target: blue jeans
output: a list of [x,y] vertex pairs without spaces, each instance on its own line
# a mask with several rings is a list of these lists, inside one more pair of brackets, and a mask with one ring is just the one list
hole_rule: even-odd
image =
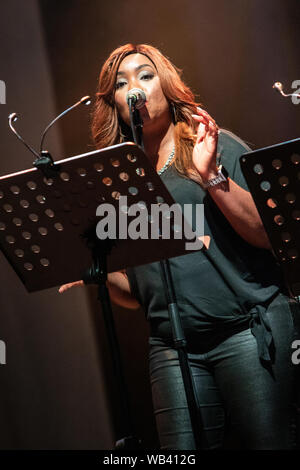
[[[297,444],[297,430],[298,386],[300,365],[293,365],[291,359],[293,350],[291,347],[293,340],[299,338],[300,308],[298,318],[292,315],[285,297],[281,294],[274,304],[269,307],[267,313],[272,329],[274,360],[272,365],[263,364],[258,357],[256,340],[249,329],[236,333],[204,354],[188,354],[198,402],[200,409],[208,449],[217,449],[224,448],[224,438],[225,422],[229,427],[234,438],[228,448],[249,449],[294,449]],[[177,357],[177,351],[166,346],[152,346],[150,352],[150,373],[152,389],[153,403],[161,449],[193,450],[195,447],[180,368]]]

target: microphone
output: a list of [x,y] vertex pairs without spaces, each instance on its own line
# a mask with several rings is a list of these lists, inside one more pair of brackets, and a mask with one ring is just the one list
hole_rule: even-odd
[[139,109],[143,107],[146,101],[146,95],[144,91],[135,87],[127,92],[126,97],[127,104],[134,107],[135,109]]
[[273,88],[277,90],[278,92],[282,94],[283,92],[283,86],[281,82],[275,82],[272,87]]
[[281,82],[275,82],[272,87],[273,88],[277,90],[282,96],[287,97],[294,96],[300,98],[300,94],[294,93],[288,94],[284,93],[283,88],[283,86]]

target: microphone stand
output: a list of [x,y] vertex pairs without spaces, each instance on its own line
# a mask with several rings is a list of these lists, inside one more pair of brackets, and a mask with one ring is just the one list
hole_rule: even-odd
[[[187,352],[187,344],[182,326],[176,298],[174,286],[170,266],[169,259],[165,259],[160,261],[161,274],[168,307],[169,320],[171,325],[173,338],[174,348],[177,350],[179,362],[182,375],[189,412],[196,449],[201,451],[202,445],[207,446],[207,441],[204,433],[201,412],[195,391],[194,381],[188,359]],[[143,141],[143,123],[138,109],[135,109],[133,101],[130,98],[128,102],[129,108],[131,126],[134,142],[141,147],[145,153]]]
[[138,109],[136,109],[134,105],[134,101],[132,97],[129,97],[128,101],[130,118],[132,134],[133,134],[134,143],[135,143],[140,146],[143,151],[145,152],[143,140],[143,122],[139,112]]

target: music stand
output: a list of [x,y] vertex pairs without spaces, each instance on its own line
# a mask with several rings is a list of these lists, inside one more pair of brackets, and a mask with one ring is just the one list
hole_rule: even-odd
[[[162,203],[172,206],[174,201],[142,150],[132,143],[126,143],[80,155],[56,162],[52,168],[53,177],[49,178],[39,169],[35,168],[0,177],[0,245],[5,256],[29,292],[52,287],[84,278],[86,282],[96,282],[99,287],[99,298],[102,304],[109,340],[123,417],[124,438],[118,441],[117,447],[135,448],[138,442],[134,435],[129,410],[128,399],[112,315],[110,301],[106,285],[107,272],[114,272],[128,267],[140,265],[186,254],[186,242],[192,242],[186,238],[182,228],[187,225],[182,215],[180,232],[170,221],[170,239],[161,238],[159,228],[157,238],[133,240],[129,238],[105,241],[100,241],[96,235],[96,227],[99,220],[96,216],[97,206],[104,203],[117,207],[121,196],[126,195],[128,202],[127,206],[117,208],[132,221],[127,209],[133,204],[139,202],[144,209]],[[152,221],[150,216],[148,223],[150,230]],[[194,250],[200,250],[199,244]]]
[[274,252],[284,274],[287,286],[292,297],[300,297],[300,138],[270,146],[250,152],[241,156],[240,160],[241,168],[260,215]]

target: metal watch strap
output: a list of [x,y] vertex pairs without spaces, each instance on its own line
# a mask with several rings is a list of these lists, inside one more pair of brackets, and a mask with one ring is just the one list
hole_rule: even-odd
[[218,171],[217,176],[205,182],[203,182],[203,186],[205,189],[216,186],[217,185],[223,182],[227,181],[228,177],[228,173],[225,168],[222,165],[218,167]]

